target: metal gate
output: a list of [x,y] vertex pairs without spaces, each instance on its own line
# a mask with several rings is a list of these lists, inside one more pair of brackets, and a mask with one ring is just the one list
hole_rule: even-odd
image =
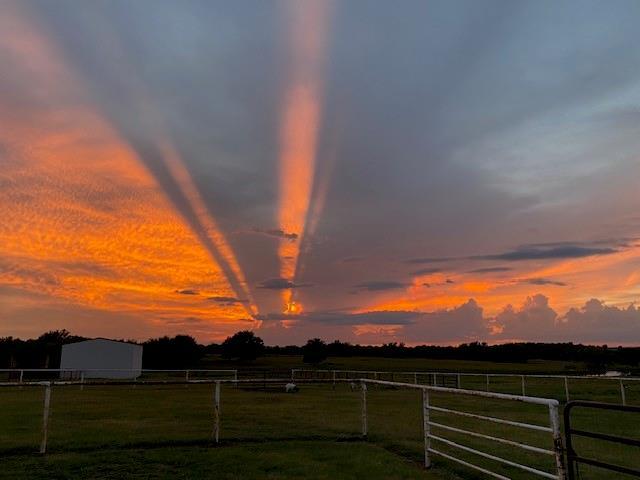
[[603,469],[633,476],[640,478],[640,470],[633,468],[613,464],[599,459],[584,457],[574,450],[572,438],[576,436],[584,437],[635,447],[640,447],[640,439],[635,439],[613,435],[573,428],[571,424],[571,414],[574,409],[579,408],[610,410],[640,414],[640,407],[606,403],[583,401],[571,401],[566,404],[564,411],[564,419],[568,473],[569,480],[575,480],[579,478],[578,467],[580,463],[597,467]]

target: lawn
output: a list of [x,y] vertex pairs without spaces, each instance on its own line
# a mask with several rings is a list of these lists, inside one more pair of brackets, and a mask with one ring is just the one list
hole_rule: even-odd
[[54,453],[45,457],[29,456],[14,456],[3,459],[0,479],[15,479],[24,478],[48,480],[53,479],[120,479],[124,478],[141,479],[204,479],[227,480],[274,479],[280,480],[310,478],[321,480],[340,479],[398,480],[405,479],[441,480],[446,478],[434,472],[426,472],[417,465],[373,444],[361,442],[305,441],[282,441],[284,442],[232,444],[216,448],[198,446],[182,447],[164,447],[120,450],[116,449],[103,449],[90,453]]
[[[426,474],[419,468],[423,453],[420,391],[370,387],[368,393],[368,441],[361,440],[361,392],[341,382],[333,388],[331,384],[316,385],[302,384],[299,393],[285,394],[281,386],[251,389],[222,386],[220,446],[212,445],[213,415],[213,385],[117,386],[53,387],[48,452],[45,458],[35,455],[40,441],[43,387],[0,388],[0,476],[11,478],[208,478],[433,478],[484,478],[443,458],[434,457],[434,468]],[[529,423],[548,425],[548,410],[544,407],[513,402],[431,393],[432,405]],[[432,421],[550,449],[550,435],[432,411]],[[465,445],[551,472],[554,458],[434,428],[434,433]],[[640,419],[609,412],[597,413],[575,410],[575,427],[635,437],[640,429]],[[571,382],[572,397],[619,403],[619,383],[611,381],[577,380]],[[640,467],[640,456],[614,445],[603,445],[591,440],[578,442],[579,452],[630,466]],[[563,399],[564,384],[555,379],[539,379],[527,384],[529,394]],[[515,479],[532,478],[530,474],[464,453],[461,457]],[[520,378],[499,377],[490,379],[492,390],[508,393],[520,393]],[[463,388],[485,389],[484,379],[463,378]],[[632,384],[627,392],[628,403],[640,404],[640,390]],[[582,479],[602,478],[602,472],[582,468]],[[432,444],[446,453],[455,452],[450,446]]]

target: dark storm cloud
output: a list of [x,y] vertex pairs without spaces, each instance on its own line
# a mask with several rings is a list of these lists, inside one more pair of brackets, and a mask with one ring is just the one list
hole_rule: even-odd
[[509,267],[487,267],[485,268],[481,268],[472,270],[467,273],[475,274],[478,274],[495,273],[511,271],[512,269]]
[[383,280],[379,281],[373,281],[363,282],[353,286],[357,289],[369,291],[371,292],[375,291],[379,291],[396,290],[406,288],[408,284],[395,281],[386,281]]
[[599,255],[615,254],[618,250],[613,248],[605,248],[587,247],[576,245],[560,245],[562,246],[541,247],[537,248],[531,247],[525,247],[499,254],[469,257],[472,259],[486,260],[518,261],[563,259],[580,258]]
[[297,284],[287,279],[283,278],[273,278],[271,279],[265,280],[259,284],[257,288],[263,289],[274,290],[282,290],[309,287],[312,285],[308,284]]
[[544,278],[529,278],[525,279],[519,280],[519,283],[542,286],[546,285],[563,286],[567,286],[567,284],[563,282],[553,280]]

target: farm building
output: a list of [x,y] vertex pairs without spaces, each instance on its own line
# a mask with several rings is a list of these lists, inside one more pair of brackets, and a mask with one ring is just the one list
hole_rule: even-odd
[[61,363],[60,368],[67,371],[62,372],[62,377],[78,377],[81,371],[85,378],[96,378],[123,379],[136,378],[141,375],[143,347],[136,344],[99,338],[91,340],[68,344],[62,346]]

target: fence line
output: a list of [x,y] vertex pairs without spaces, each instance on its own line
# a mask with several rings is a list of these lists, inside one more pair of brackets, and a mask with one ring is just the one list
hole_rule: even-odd
[[520,378],[522,396],[526,396],[526,378],[556,379],[564,381],[565,402],[570,402],[569,380],[603,380],[618,381],[620,386],[620,400],[622,405],[626,405],[627,401],[624,382],[640,381],[640,377],[622,376],[611,377],[595,375],[567,375],[533,374],[489,373],[452,372],[412,371],[384,371],[350,370],[308,369],[291,369],[291,377],[292,381],[296,380],[296,373],[330,373],[334,384],[340,374],[344,374],[347,379],[355,379],[360,375],[372,375],[374,380],[384,375],[390,376],[393,380],[393,375],[414,377],[414,384],[419,384],[419,379],[425,377],[427,381],[431,380],[431,385],[436,385],[438,376],[442,378],[455,378],[459,389],[462,377],[485,377],[485,391],[490,392],[490,377]]
[[131,377],[121,377],[124,378],[134,378],[148,374],[164,374],[183,373],[186,381],[190,380],[193,374],[227,374],[237,381],[238,377],[238,369],[114,369],[110,368],[96,369],[56,368],[10,368],[8,369],[0,369],[0,373],[10,374],[14,373],[18,375],[17,382],[21,384],[25,383],[25,373],[60,374],[60,376],[67,375],[72,378],[79,378],[82,384],[86,378],[89,378],[93,375],[113,373],[120,374],[132,373]]
[[[420,389],[422,393],[423,428],[424,438],[424,464],[427,469],[431,466],[431,456],[436,455],[485,473],[497,478],[507,478],[484,467],[478,466],[432,447],[431,442],[438,442],[495,461],[518,468],[542,477],[560,480],[565,480],[562,439],[560,435],[558,411],[558,401],[551,399],[435,386],[367,379],[343,379],[336,378],[335,382],[345,383],[356,380],[361,385],[361,404],[362,436],[366,439],[368,434],[367,385],[378,385],[399,388]],[[514,401],[545,406],[549,409],[549,426],[530,424],[438,407],[431,404],[429,396],[431,392]],[[553,440],[553,449],[549,450],[522,443],[458,428],[432,421],[429,416],[431,411],[446,412],[498,423],[551,433]],[[479,437],[524,449],[536,453],[555,456],[557,473],[555,475],[453,442],[431,432],[431,427],[439,428],[474,437]],[[102,380],[88,382],[87,385],[102,385],[106,386],[129,385],[183,385],[187,384],[214,385],[213,396],[213,424],[212,435],[214,443],[220,443],[221,407],[221,384],[253,384],[257,383],[282,384],[289,382],[289,379],[216,379],[125,381],[111,382]],[[52,390],[54,386],[63,386],[81,385],[79,381],[67,380],[50,381],[24,382],[20,387],[44,387],[43,426],[40,453],[46,453]],[[332,383],[326,380],[308,379],[299,383],[320,384]],[[0,387],[17,387],[16,382],[1,382]]]

